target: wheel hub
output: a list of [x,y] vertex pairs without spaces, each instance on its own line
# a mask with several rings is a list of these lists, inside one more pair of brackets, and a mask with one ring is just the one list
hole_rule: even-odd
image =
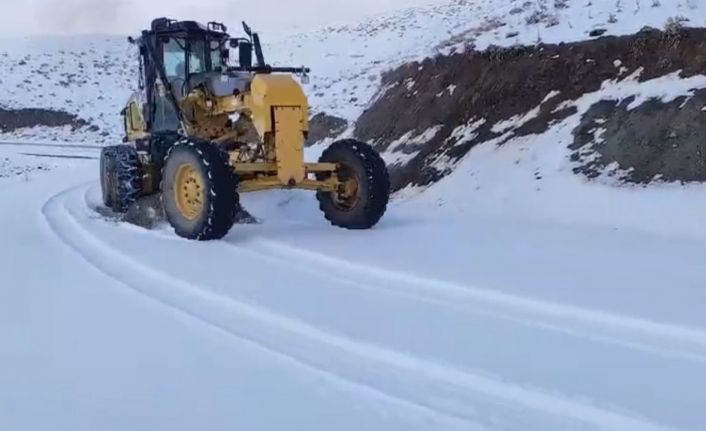
[[180,212],[187,220],[196,220],[203,211],[204,207],[205,184],[203,178],[195,168],[189,164],[183,164],[178,168],[174,184],[175,201]]
[[348,211],[352,210],[357,204],[359,200],[359,194],[360,182],[357,176],[349,169],[343,166],[339,174],[339,178],[340,184],[337,193],[334,193],[334,201],[337,207],[343,210]]

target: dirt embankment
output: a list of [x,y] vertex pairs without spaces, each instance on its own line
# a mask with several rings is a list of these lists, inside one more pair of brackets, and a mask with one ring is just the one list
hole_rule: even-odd
[[56,127],[70,126],[73,130],[90,125],[86,121],[66,112],[46,109],[27,108],[23,109],[10,109],[0,108],[0,131],[7,133],[12,132],[18,129],[35,127],[39,126]]
[[[562,103],[599,90],[603,81],[624,78],[640,68],[644,69],[637,79],[642,82],[681,70],[684,77],[706,73],[706,29],[677,29],[666,32],[647,28],[636,35],[604,38],[576,43],[502,49],[498,48],[437,57],[405,65],[383,76],[383,94],[358,120],[355,132],[357,137],[374,143],[379,151],[407,153],[406,162],[392,165],[393,187],[398,189],[409,184],[426,185],[451,172],[454,163],[476,145],[492,140],[501,145],[514,137],[545,132],[552,123],[576,113],[575,107],[563,107]],[[704,177],[695,161],[696,154],[702,154],[700,140],[706,143],[706,112],[695,109],[703,106],[703,99],[692,100],[693,108],[681,109],[684,99],[668,104],[651,102],[635,110],[602,104],[590,110],[576,134],[576,150],[585,144],[586,132],[593,129],[590,117],[610,118],[602,145],[595,150],[609,149],[580,172],[590,174],[616,161],[625,171],[633,167],[634,175],[627,180],[642,181],[662,173],[665,179],[679,180]]]
[[308,140],[309,144],[317,143],[327,138],[332,138],[337,136],[344,132],[348,126],[348,121],[344,119],[324,113],[319,113],[310,118],[309,129],[309,136]]
[[670,182],[705,182],[706,176],[706,90],[699,90],[691,97],[681,97],[669,103],[651,99],[635,109],[627,109],[633,99],[627,99],[621,102],[606,100],[593,105],[583,118],[581,124],[574,132],[574,142],[570,147],[574,152],[571,159],[580,165],[573,170],[591,178],[599,176],[612,166],[618,169],[617,175],[624,181],[643,184],[658,180]]

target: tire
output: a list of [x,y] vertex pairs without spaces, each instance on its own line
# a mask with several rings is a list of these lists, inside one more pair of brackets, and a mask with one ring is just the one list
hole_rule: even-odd
[[136,148],[129,145],[119,145],[104,148],[101,152],[100,163],[100,170],[102,194],[104,204],[115,212],[124,214],[132,204],[138,200],[141,195],[142,185],[142,171]]
[[106,147],[101,150],[100,159],[100,176],[102,195],[102,199],[105,206],[109,208],[113,206],[112,190],[113,179],[116,161],[116,152],[115,147]]
[[333,143],[321,156],[320,163],[335,163],[340,166],[337,174],[342,181],[350,181],[354,179],[354,191],[348,196],[343,196],[343,192],[318,192],[317,197],[320,207],[326,218],[332,225],[343,228],[356,230],[363,229],[370,229],[378,223],[386,212],[390,196],[390,178],[385,162],[375,150],[368,144],[354,140],[344,140]]
[[182,138],[171,147],[166,157],[162,171],[162,198],[167,219],[178,235],[187,239],[205,241],[221,239],[230,231],[235,222],[239,207],[238,178],[229,164],[229,155],[211,142],[193,138]]

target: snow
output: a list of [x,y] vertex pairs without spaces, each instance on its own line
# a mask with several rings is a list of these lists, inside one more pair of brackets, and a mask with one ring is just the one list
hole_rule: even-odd
[[116,37],[76,36],[55,38],[47,37],[20,38],[0,41],[0,106],[6,108],[47,108],[64,110],[76,115],[97,127],[97,131],[84,128],[78,133],[70,128],[42,128],[22,129],[5,135],[9,138],[27,140],[56,140],[60,141],[79,140],[90,144],[119,142],[122,132],[122,120],[119,114],[133,89],[136,65],[136,56],[126,39]]
[[381,154],[383,158],[388,165],[405,165],[418,154],[419,151],[409,151],[409,148],[413,148],[416,146],[420,146],[430,141],[436,136],[443,126],[440,125],[431,127],[422,133],[415,136],[412,130],[390,144],[386,151]]
[[[152,232],[104,219],[93,210],[100,201],[95,160],[57,159],[54,171],[33,173],[29,179],[0,178],[0,195],[14,207],[0,215],[3,225],[15,227],[5,233],[2,273],[15,283],[0,290],[0,357],[9,358],[0,372],[0,407],[0,425],[5,429],[82,429],[205,429],[254,428],[495,430],[499,429],[588,430],[699,430],[706,419],[700,407],[706,368],[706,321],[702,312],[703,246],[699,239],[663,237],[626,228],[525,218],[521,211],[494,218],[444,205],[427,208],[422,199],[436,195],[435,188],[407,202],[396,202],[378,229],[360,232],[341,231],[325,223],[310,192],[271,192],[244,196],[244,204],[263,224],[239,226],[222,242],[194,243],[177,238],[167,226]],[[574,206],[597,186],[583,185],[565,205]],[[36,152],[72,154],[80,149],[35,147]],[[482,165],[508,155],[503,149],[486,153]],[[2,146],[0,151],[14,159],[24,146]],[[488,205],[472,193],[464,206]],[[671,203],[652,198],[652,209]],[[456,186],[468,194],[469,186],[457,179]],[[43,257],[39,270],[36,259],[39,247]]]
[[[343,231],[326,224],[312,193],[275,191],[243,196],[243,205],[263,223],[238,226],[221,242],[198,243],[181,240],[165,225],[151,232],[98,215],[97,157],[100,145],[120,140],[119,110],[132,86],[130,48],[117,38],[68,38],[0,41],[0,65],[4,106],[62,108],[92,121],[100,130],[34,129],[8,134],[0,145],[0,224],[3,228],[0,259],[0,429],[17,430],[281,430],[601,430],[620,431],[679,430],[700,431],[705,428],[706,340],[705,290],[706,185],[623,186],[607,175],[592,182],[573,174],[568,147],[582,114],[599,100],[631,100],[631,108],[652,99],[671,101],[706,87],[706,75],[683,78],[677,73],[638,83],[637,74],[604,83],[599,90],[563,104],[578,111],[540,135],[514,137],[514,130],[536,115],[538,108],[493,127],[504,135],[474,148],[449,176],[427,189],[407,189],[397,195],[381,224],[370,231]],[[309,88],[314,108],[354,120],[372,97],[383,97],[379,74],[402,62],[462,47],[581,39],[599,25],[612,34],[631,33],[646,24],[661,27],[669,16],[688,15],[694,24],[704,22],[706,7],[691,1],[633,2],[545,2],[453,0],[370,18],[362,23],[318,29],[268,46],[268,55],[282,63],[313,65],[315,78]],[[437,136],[438,125],[392,144],[384,155],[388,163],[406,163],[412,155],[399,151],[402,144],[421,144]],[[487,119],[475,118],[452,133],[458,144],[471,139]],[[310,160],[323,148],[307,149]],[[542,104],[559,94],[551,91]]]
[[455,145],[460,145],[464,143],[472,140],[476,138],[477,136],[476,130],[487,122],[486,119],[482,118],[478,120],[472,119],[467,124],[459,126],[453,130],[448,139],[449,140],[455,140]]
[[[510,119],[501,121],[495,124],[490,130],[494,133],[503,133],[509,131],[507,130],[516,129],[522,126],[528,122],[538,117],[541,111],[541,103],[540,105],[527,112],[526,114],[512,117]],[[549,96],[548,98],[544,100],[549,100]]]
[[561,92],[559,91],[554,90],[547,94],[547,96],[542,100],[541,104],[543,104],[547,102],[557,96],[561,94]]

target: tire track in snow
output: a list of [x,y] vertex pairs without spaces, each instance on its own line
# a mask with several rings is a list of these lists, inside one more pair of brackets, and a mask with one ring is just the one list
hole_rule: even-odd
[[420,301],[424,303],[435,305],[470,315],[485,317],[509,322],[523,326],[562,334],[666,357],[702,363],[706,363],[706,354],[700,346],[668,345],[664,339],[652,337],[648,339],[635,338],[633,333],[614,334],[610,327],[607,333],[597,328],[577,326],[575,322],[558,321],[554,318],[533,314],[528,314],[505,308],[495,309],[477,301],[464,302],[429,293],[417,292],[397,286],[392,288],[390,284],[379,280],[363,281],[360,276],[352,277],[333,273],[311,268],[311,264],[292,265],[293,258],[280,257],[277,253],[255,250],[250,245],[242,247],[230,244],[237,252],[266,262],[270,265],[278,265],[291,272],[298,272],[315,278],[328,280],[340,287],[344,286],[368,292],[383,292],[403,299]]
[[[472,313],[479,313],[571,334],[668,356],[706,363],[706,331],[667,323],[660,323],[634,317],[551,302],[419,276],[350,261],[299,248],[272,240],[254,239],[244,246],[229,244],[245,253],[259,256],[263,259],[285,263],[298,271],[312,272],[305,269],[314,266],[318,268],[327,267],[329,271],[320,275],[344,283],[368,289],[381,289],[424,300],[447,305],[457,309],[466,309]],[[302,265],[290,265],[294,261],[300,261]]]
[[102,146],[90,145],[73,144],[59,143],[55,144],[45,143],[24,143],[20,142],[0,141],[0,146],[24,147],[45,148],[54,148],[77,149],[92,149],[99,150],[103,148]]
[[93,236],[67,208],[64,204],[64,199],[71,194],[87,187],[83,185],[60,193],[49,199],[41,211],[48,226],[58,238],[69,249],[107,277],[147,298],[185,315],[201,323],[216,329],[228,336],[253,345],[267,353],[305,370],[321,376],[333,383],[368,397],[408,410],[439,424],[449,425],[450,429],[469,430],[484,430],[464,418],[446,415],[424,405],[391,395],[375,387],[341,377],[333,371],[310,364],[257,338],[247,335],[245,330],[233,330],[241,323],[261,320],[256,311],[246,304],[233,301],[227,297],[203,290],[145,266],[140,262],[110,248],[108,244]]
[[[674,340],[643,326],[636,331],[632,326],[610,324],[601,318],[609,313],[579,308],[595,318],[589,319],[571,314],[576,307],[539,301],[534,299],[473,287],[467,287],[440,280],[434,280],[348,261],[297,248],[275,241],[258,239],[250,240],[243,246],[229,241],[212,242],[212,247],[223,246],[240,254],[266,262],[269,266],[276,265],[289,272],[298,272],[308,276],[335,282],[337,287],[345,286],[369,292],[381,291],[408,300],[413,300],[444,307],[471,315],[482,316],[607,344],[672,358],[706,364],[706,343],[678,338]],[[538,313],[536,309],[518,307],[517,301],[511,301],[512,307],[502,301],[489,303],[485,298],[477,298],[475,294],[483,292],[528,302],[539,303],[555,309],[564,309],[564,313]],[[681,327],[611,314],[617,320],[642,322],[681,331]],[[389,283],[389,279],[380,277],[379,272],[389,273],[422,283]],[[181,240],[161,232],[143,231],[147,235],[151,235],[161,240]],[[453,285],[453,291],[449,293],[444,288],[428,287],[434,285]],[[291,265],[295,261],[301,261],[301,265]],[[683,328],[687,331],[700,332],[689,328]],[[329,271],[320,271],[322,265]]]
[[[490,408],[494,416],[502,417],[515,427],[532,428],[533,420],[542,429],[565,429],[567,419],[575,422],[573,429],[584,429],[652,431],[672,429],[652,422],[469,372],[447,367],[381,347],[349,339],[254,305],[203,289],[161,272],[113,249],[104,241],[90,233],[66,204],[66,199],[81,197],[86,185],[55,196],[44,207],[42,211],[49,225],[66,244],[104,274],[141,293],[206,323],[220,328],[238,338],[248,340],[279,356],[286,357],[307,368],[333,377],[340,383],[361,387],[406,407],[425,412],[440,420],[462,420],[481,423],[485,420],[473,410],[484,411],[479,406]],[[547,427],[547,420],[556,425]]]

